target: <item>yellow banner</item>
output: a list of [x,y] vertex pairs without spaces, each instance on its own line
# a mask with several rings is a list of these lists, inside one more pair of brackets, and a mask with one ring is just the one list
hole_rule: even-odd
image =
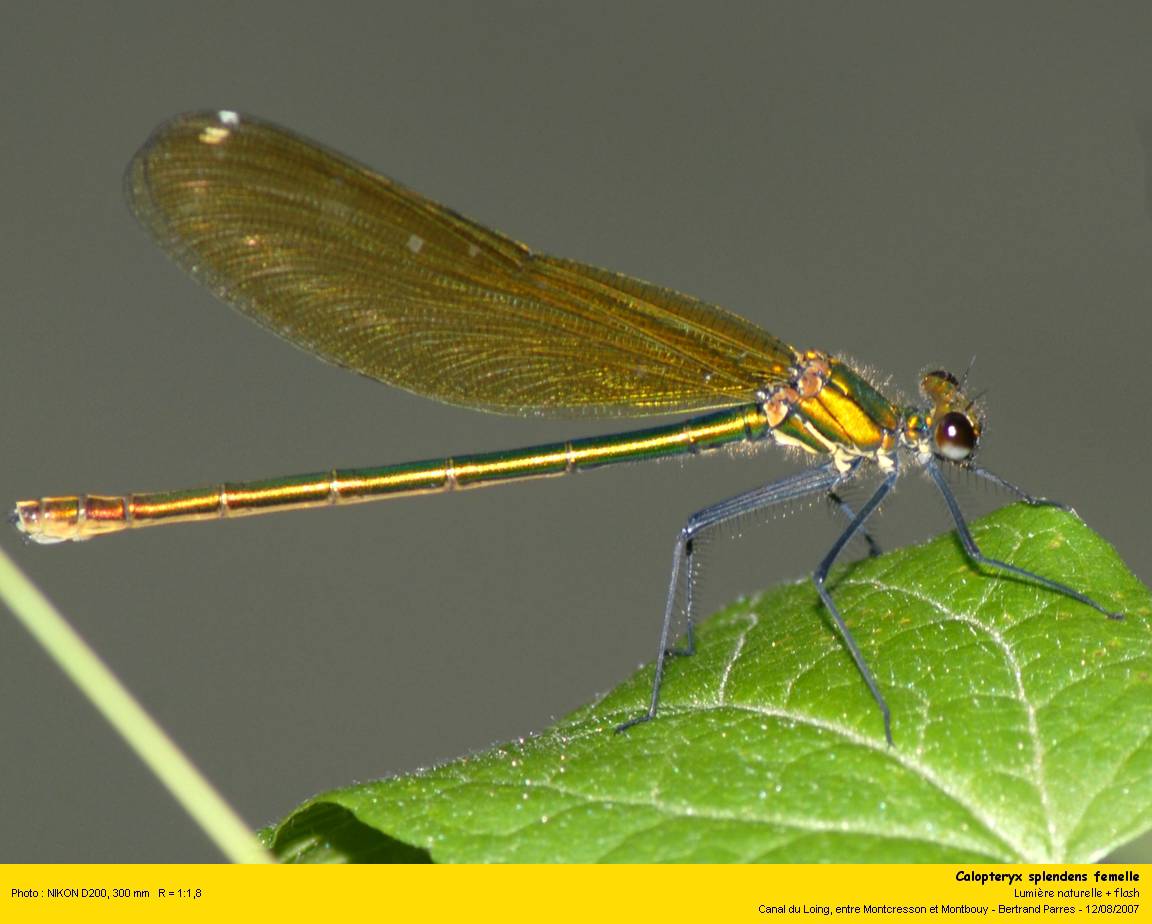
[[0,865],[0,921],[218,921],[223,916],[241,916],[253,921],[299,920],[334,921],[367,914],[384,921],[541,922],[715,922],[793,919],[852,920],[946,920],[1011,919],[1152,920],[1149,899],[1151,864],[1095,866],[1054,864],[1042,866],[857,865],[853,866],[392,866]]

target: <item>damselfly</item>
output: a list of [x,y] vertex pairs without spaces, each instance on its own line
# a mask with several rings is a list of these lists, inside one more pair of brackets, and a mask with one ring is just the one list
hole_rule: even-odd
[[[981,553],[941,469],[950,464],[996,483],[1030,504],[1049,504],[973,463],[984,416],[955,375],[932,370],[920,380],[921,406],[908,407],[887,397],[846,362],[818,350],[797,350],[734,314],[676,292],[576,262],[543,255],[459,215],[332,151],[265,122],[221,110],[180,116],[160,126],[131,162],[125,183],[132,211],[175,260],[227,302],[297,346],[375,379],[446,402],[502,414],[625,417],[697,413],[688,420],[609,436],[584,438],[512,450],[159,493],[49,497],[17,503],[14,522],[30,539],[43,543],[83,539],[137,527],[452,490],[748,444],[791,446],[818,458],[815,466],[690,515],[677,536],[649,707],[621,729],[655,717],[674,621],[684,616],[688,654],[694,649],[692,589],[699,538],[737,518],[806,496],[829,496],[845,514],[848,524],[814,571],[814,583],[881,712],[890,743],[890,709],[826,585],[829,568],[890,492],[901,472],[915,466],[926,472],[943,497],[967,555],[974,563],[1030,581],[1118,619],[1122,617],[1069,586]],[[837,490],[869,468],[880,471],[880,484],[857,511],[847,507]]]

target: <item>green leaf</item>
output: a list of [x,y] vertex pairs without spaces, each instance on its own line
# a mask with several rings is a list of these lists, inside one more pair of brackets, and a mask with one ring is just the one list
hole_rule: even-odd
[[305,803],[262,837],[282,858],[295,861],[576,862],[614,861],[1091,862],[1152,826],[1152,599],[1105,542],[1062,510],[1016,505],[974,525],[984,552],[1066,582],[1129,617],[1117,622],[1050,590],[974,569],[952,535],[837,570],[831,588],[892,709],[895,747],[886,744],[880,715],[808,580],[786,586],[720,611],[699,628],[697,655],[670,661],[658,719],[616,735],[615,725],[645,710],[652,667],[540,735],[410,775],[332,791]]

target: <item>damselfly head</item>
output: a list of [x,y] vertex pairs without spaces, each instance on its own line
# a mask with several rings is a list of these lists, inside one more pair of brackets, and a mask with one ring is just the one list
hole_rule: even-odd
[[955,462],[963,462],[974,456],[983,427],[983,416],[974,399],[970,399],[963,390],[963,384],[951,373],[940,369],[926,373],[922,378],[919,391],[931,408],[925,415],[924,423],[931,436],[931,448],[934,454],[943,459]]

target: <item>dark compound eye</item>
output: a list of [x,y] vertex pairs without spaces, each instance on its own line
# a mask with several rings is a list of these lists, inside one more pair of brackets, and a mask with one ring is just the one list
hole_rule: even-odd
[[925,374],[924,379],[939,380],[951,386],[956,387],[959,385],[958,379],[950,372],[943,370],[936,370]]
[[934,438],[938,453],[944,458],[953,461],[962,461],[970,457],[976,447],[977,437],[975,430],[970,420],[965,414],[956,411],[947,413],[940,418],[935,427]]

